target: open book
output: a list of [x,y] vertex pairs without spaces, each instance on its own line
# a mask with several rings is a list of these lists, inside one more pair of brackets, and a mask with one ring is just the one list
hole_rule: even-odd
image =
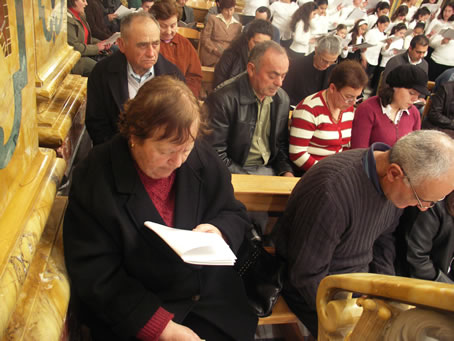
[[449,28],[442,30],[438,33],[440,34],[445,38],[454,39],[454,30]]
[[113,33],[110,37],[105,40],[105,43],[108,44],[114,44],[119,37],[121,36],[120,32],[117,32]]
[[372,44],[364,42],[365,43],[356,44],[351,46],[352,48],[363,49],[370,47],[376,46],[374,45],[376,44]]
[[118,15],[118,19],[121,19],[131,13],[137,12],[142,10],[142,8],[141,7],[137,9],[132,8],[128,8],[122,5],[120,5],[114,13]]
[[201,265],[222,265],[233,266],[236,260],[236,257],[227,244],[218,234],[192,231],[172,228],[152,222],[148,221],[144,225],[152,230],[164,240],[174,252],[178,254],[186,263]]

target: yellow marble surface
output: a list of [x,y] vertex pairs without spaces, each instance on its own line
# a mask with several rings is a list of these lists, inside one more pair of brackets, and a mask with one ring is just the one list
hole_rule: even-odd
[[20,190],[16,194],[0,220],[1,247],[0,252],[0,286],[1,290],[0,303],[0,336],[4,333],[11,315],[15,308],[16,302],[22,293],[21,289],[28,273],[29,268],[35,254],[36,248],[50,212],[56,194],[57,186],[63,175],[65,168],[65,163],[62,159],[56,158],[54,150],[47,150],[42,152],[46,157],[37,169],[29,168],[30,174],[36,173],[28,183],[24,182]]
[[35,256],[22,289],[22,293],[16,305],[15,311],[10,320],[2,341],[37,340],[59,340],[66,315],[70,294],[69,282],[66,271],[63,254],[62,227],[64,213],[67,203],[67,197],[57,197],[55,201],[44,231],[37,248]]
[[53,148],[57,148],[61,146],[69,131],[73,123],[73,119],[86,97],[87,78],[76,75],[69,74],[65,78],[57,91],[51,100],[46,100],[41,97],[38,101],[38,132],[40,145]]
[[78,60],[80,57],[80,53],[75,51],[67,43],[67,13],[65,0],[43,0],[39,1],[33,1],[33,19],[34,41],[35,59],[36,69],[35,74],[38,94],[49,99],[53,97],[60,84]]
[[55,56],[45,62],[45,66],[40,68],[41,73],[38,73],[36,83],[38,96],[50,99],[54,96],[63,81],[80,58],[81,54],[77,51],[74,51],[73,48],[68,45],[60,50],[55,51]]
[[7,33],[10,39],[0,53],[0,72],[1,76],[0,108],[0,194],[0,335],[3,336],[9,320],[19,297],[37,246],[54,200],[57,185],[60,181],[66,165],[62,159],[57,159],[53,150],[39,148],[38,144],[36,95],[35,86],[36,78],[35,65],[35,37],[33,29],[33,6],[36,2],[29,0],[7,0],[2,3],[4,13],[9,14],[3,17],[3,34]]

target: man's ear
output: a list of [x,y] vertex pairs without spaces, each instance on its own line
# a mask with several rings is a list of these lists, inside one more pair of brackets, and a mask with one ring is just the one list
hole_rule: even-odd
[[389,182],[394,182],[397,180],[403,178],[401,177],[405,177],[405,175],[401,167],[395,163],[391,163],[388,167],[387,171],[386,176]]
[[119,49],[122,53],[124,53],[126,48],[126,44],[125,40],[121,37],[119,37],[117,41]]
[[255,69],[255,65],[253,63],[249,62],[248,62],[247,66],[247,70],[249,77],[252,77],[254,74]]

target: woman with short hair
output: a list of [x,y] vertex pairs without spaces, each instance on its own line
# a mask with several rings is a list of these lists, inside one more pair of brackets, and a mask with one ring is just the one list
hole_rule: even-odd
[[207,123],[197,99],[184,83],[169,76],[158,76],[144,84],[133,99],[127,102],[119,123],[120,134],[104,144],[95,147],[75,170],[64,222],[63,236],[66,265],[73,289],[72,298],[80,302],[81,314],[89,325],[93,340],[176,340],[199,341],[203,339],[220,341],[253,340],[258,318],[249,305],[242,280],[233,267],[196,265],[186,263],[157,235],[143,224],[146,220],[178,229],[217,234],[223,238],[234,252],[238,251],[249,223],[244,206],[235,200],[230,173],[215,151],[201,138],[206,131]]
[[356,61],[347,60],[342,62],[335,67],[331,74],[328,88],[307,97],[299,103],[293,112],[290,130],[290,138],[289,155],[294,164],[302,171],[306,171],[324,157],[338,153],[350,147],[351,130],[354,113],[354,106],[364,87],[367,83],[368,79],[363,67]]
[[241,33],[242,27],[241,23],[233,17],[236,3],[236,0],[219,0],[219,7],[220,13],[216,15],[210,15],[206,25],[201,35],[201,43],[200,56],[201,64],[205,66],[215,66],[219,60],[224,50],[228,48],[233,40]]
[[421,125],[420,115],[419,110],[412,104],[417,101],[420,95],[428,96],[427,84],[428,78],[426,73],[419,67],[414,65],[407,64],[398,66],[391,71],[386,78],[386,84],[379,89],[378,96],[371,97],[359,105],[356,111],[352,129],[352,148],[366,148],[377,142],[385,143],[391,146],[401,137],[415,130],[419,130]]

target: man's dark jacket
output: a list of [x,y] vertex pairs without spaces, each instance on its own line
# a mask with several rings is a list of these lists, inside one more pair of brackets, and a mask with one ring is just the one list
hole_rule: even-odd
[[309,55],[297,58],[291,61],[288,73],[283,83],[282,88],[286,91],[290,98],[291,105],[296,105],[306,97],[315,93],[328,87],[330,74],[335,65],[331,65],[325,70],[320,71],[313,66],[314,52]]
[[[249,75],[245,72],[211,93],[206,102],[213,131],[209,138],[213,146],[232,173],[246,173],[243,167],[247,159],[251,145],[258,115],[257,100],[249,81]],[[289,99],[284,90],[279,89],[272,99],[270,114],[271,123],[270,128],[270,158],[267,166],[271,166],[278,176],[286,172],[293,172],[288,156],[288,131]]]
[[[87,88],[86,127],[94,145],[99,144],[111,139],[118,131],[117,124],[119,114],[123,109],[123,105],[129,98],[127,74],[127,61],[124,54],[119,51],[97,63],[90,75]],[[159,58],[154,66],[155,76],[164,75],[172,75],[183,81],[185,80],[179,69],[172,63],[167,60],[160,54]]]
[[[228,266],[197,266],[186,263],[157,235],[144,225],[145,220],[165,224],[141,181],[128,148],[127,140],[117,135],[109,141],[93,149],[87,158],[76,167],[65,217],[63,237],[66,266],[72,283],[73,296],[82,302],[81,317],[86,319],[94,333],[101,336],[98,340],[135,340],[135,336],[160,307],[174,314],[173,322],[181,323],[190,312],[210,322],[237,341],[252,340],[256,328],[257,318],[249,306],[241,278],[233,268]],[[184,164],[177,170],[173,187],[175,192],[174,228],[190,230],[202,223],[210,223],[219,228],[234,253],[238,250],[249,225],[244,206],[235,199],[229,173],[209,144],[198,141]]]
[[[441,129],[446,132],[446,130],[454,130],[454,81],[453,81],[442,84],[438,89],[435,95],[431,96],[431,106],[426,118],[423,122],[422,127],[426,129]],[[451,132],[451,137],[454,134]]]
[[225,50],[215,68],[214,75],[214,85],[215,87],[225,81],[245,71],[246,71],[248,60],[248,52],[249,54],[248,43],[245,34],[242,34],[238,39],[233,42],[229,48]]

